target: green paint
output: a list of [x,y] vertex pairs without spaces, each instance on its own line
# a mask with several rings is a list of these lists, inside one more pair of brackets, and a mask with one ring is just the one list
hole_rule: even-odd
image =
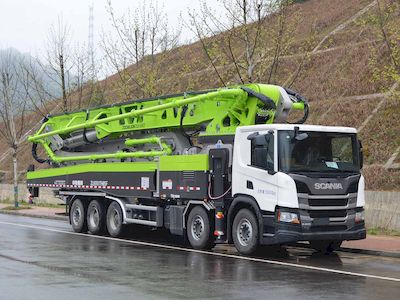
[[[246,94],[242,89],[222,89],[217,91],[185,98],[182,97],[169,99],[148,101],[149,102],[135,103],[125,106],[114,106],[107,108],[102,108],[91,110],[89,119],[86,122],[86,112],[80,112],[52,117],[46,122],[47,126],[43,126],[35,135],[28,137],[28,141],[37,142],[41,139],[55,135],[61,135],[87,128],[96,128],[97,138],[103,138],[113,132],[121,132],[156,128],[169,127],[171,119],[178,119],[171,116],[163,118],[164,111],[174,108],[178,108],[195,102],[199,102],[220,97],[222,99],[226,98],[230,99],[238,97],[243,98]],[[148,119],[153,119],[149,126],[144,126],[141,116],[149,114]],[[177,127],[179,120],[174,120],[173,125]],[[161,112],[159,117],[154,113],[156,112]],[[46,128],[51,128],[51,130],[44,132]]]
[[82,164],[71,166],[56,168],[44,169],[28,172],[27,173],[27,179],[29,180],[48,177],[68,175],[81,173],[98,172],[151,172],[156,170],[158,163],[156,162],[126,162],[122,163],[100,163]]
[[[124,152],[120,151],[112,153],[92,154],[87,155],[65,156],[58,156],[51,150],[50,146],[42,142],[41,143],[50,159],[54,162],[59,163],[71,161],[75,161],[88,160],[93,161],[105,159],[121,159],[134,158],[155,157],[164,155],[168,155],[172,153],[170,146],[165,143],[161,142],[160,138],[156,138],[162,149],[157,151],[158,150],[142,151],[128,152]],[[149,141],[153,141],[153,137],[148,139],[128,140],[125,143],[131,144],[133,142],[134,145],[145,143]]]
[[164,156],[160,157],[159,162],[159,170],[162,171],[186,171],[184,170],[191,171],[204,171],[209,169],[209,156],[206,154],[199,154],[195,155],[182,155]]
[[128,139],[125,141],[125,145],[129,147],[138,145],[147,144],[145,143],[154,144],[161,144],[161,140],[160,137],[158,137],[154,136],[154,137],[145,138],[141,139]]
[[292,105],[292,109],[297,110],[304,110],[305,107],[304,103],[300,102],[296,102],[298,103],[293,103]]
[[[274,122],[276,110],[265,111],[263,103],[258,99],[249,95],[238,86],[223,88],[212,91],[207,91],[201,94],[187,94],[135,102],[116,104],[109,107],[102,107],[94,108],[88,111],[82,111],[53,116],[48,119],[34,135],[29,137],[28,140],[42,145],[51,161],[60,163],[70,161],[112,159],[120,159],[140,157],[152,157],[170,155],[172,151],[169,146],[161,142],[159,138],[155,137],[140,139],[129,139],[125,142],[128,147],[146,143],[159,144],[162,150],[103,153],[65,157],[57,156],[52,150],[50,137],[58,135],[63,139],[70,138],[70,134],[85,129],[91,129],[96,131],[96,135],[99,140],[106,138],[120,138],[126,133],[154,129],[175,130],[179,128],[184,106],[187,111],[183,119],[183,126],[185,130],[197,129],[200,124],[206,124],[206,129],[200,134],[205,136],[234,135],[237,127],[241,126],[254,125],[258,114],[262,113],[268,116],[267,124]],[[272,99],[278,106],[281,96],[281,88],[275,85],[255,84],[248,84],[247,87]],[[292,109],[304,109],[304,103],[294,103]]]

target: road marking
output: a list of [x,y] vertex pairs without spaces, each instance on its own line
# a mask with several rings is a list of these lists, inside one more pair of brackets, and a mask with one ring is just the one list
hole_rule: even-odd
[[207,255],[214,256],[237,259],[283,266],[324,272],[368,278],[397,282],[400,282],[400,278],[387,277],[361,273],[345,271],[341,270],[312,266],[298,264],[273,260],[249,257],[241,256],[237,255],[213,252],[180,247],[167,245],[158,244],[147,242],[129,240],[117,238],[93,235],[83,233],[79,233],[55,229],[40,226],[20,224],[16,223],[0,221],[0,224],[15,226],[19,227],[35,229],[67,234],[99,239],[108,240],[144,246],[187,252],[196,253]]

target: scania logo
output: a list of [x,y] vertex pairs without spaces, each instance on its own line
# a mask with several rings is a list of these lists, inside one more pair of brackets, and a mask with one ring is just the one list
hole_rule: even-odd
[[320,189],[327,189],[332,190],[332,189],[336,190],[339,189],[343,189],[342,184],[340,183],[315,183],[314,186],[314,188],[319,190]]

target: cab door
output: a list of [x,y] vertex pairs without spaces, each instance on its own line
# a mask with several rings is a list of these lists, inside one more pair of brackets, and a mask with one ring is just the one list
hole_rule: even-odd
[[271,130],[267,132],[260,132],[246,133],[246,135],[242,135],[238,144],[235,143],[235,151],[238,150],[234,157],[233,178],[233,194],[243,194],[251,196],[256,200],[261,210],[272,212],[275,211],[278,189],[277,185],[276,146],[276,131]]

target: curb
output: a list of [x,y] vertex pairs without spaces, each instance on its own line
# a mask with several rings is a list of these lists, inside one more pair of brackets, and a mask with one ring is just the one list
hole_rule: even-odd
[[[400,258],[400,252],[383,251],[377,250],[364,249],[356,248],[341,247],[335,251],[351,253],[368,255],[385,257],[394,258]],[[301,243],[295,243],[291,245],[295,247],[300,247],[309,249],[311,248],[309,244],[303,243],[299,242]]]
[[378,251],[380,250],[359,249],[357,248],[342,248],[341,246],[341,248],[336,251],[338,251],[352,253],[363,254],[377,256],[395,258],[400,258],[400,252]]
[[25,213],[13,212],[15,211],[0,210],[0,214],[14,215],[21,216],[37,218],[43,219],[58,220],[67,221],[69,217],[65,216],[61,216],[53,215],[55,216],[48,215],[50,216],[42,215],[36,215]]

